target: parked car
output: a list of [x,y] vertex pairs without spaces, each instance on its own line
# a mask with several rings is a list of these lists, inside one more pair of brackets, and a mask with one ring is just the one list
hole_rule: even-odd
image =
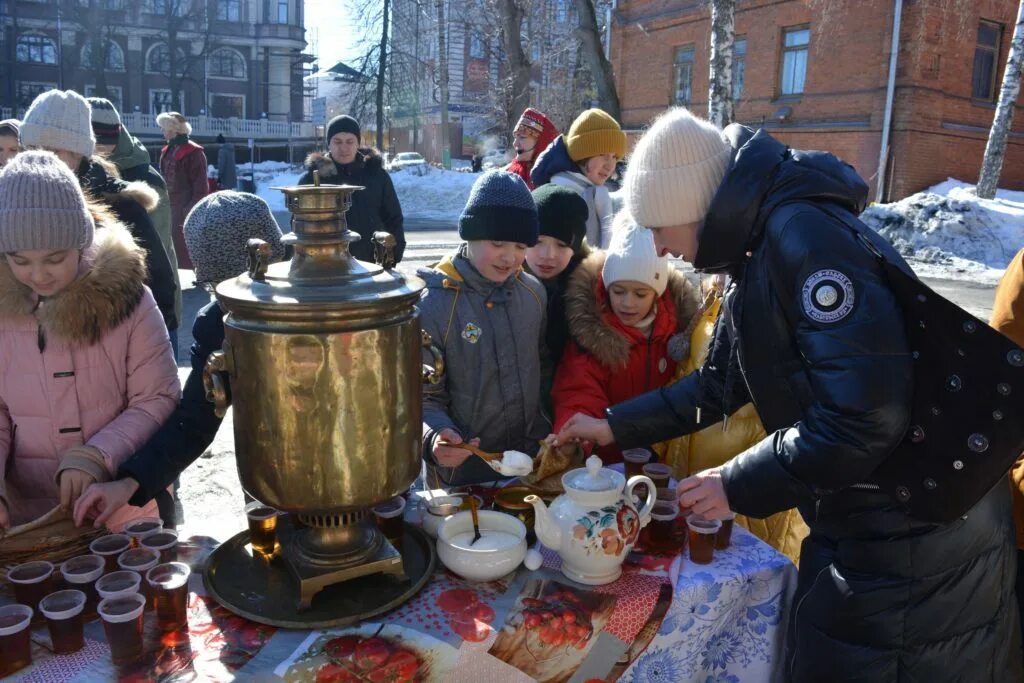
[[390,167],[391,170],[400,170],[414,166],[421,166],[426,164],[426,160],[419,153],[413,152],[403,152],[397,154],[391,162]]

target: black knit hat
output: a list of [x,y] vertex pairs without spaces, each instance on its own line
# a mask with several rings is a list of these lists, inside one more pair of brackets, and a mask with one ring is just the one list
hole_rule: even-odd
[[575,254],[579,254],[586,232],[586,224],[589,213],[588,205],[582,197],[569,188],[548,183],[534,190],[532,194],[538,210],[540,228],[539,233],[559,240],[570,246]]
[[464,241],[485,240],[522,243],[531,246],[536,244],[539,232],[539,225],[537,209],[526,183],[518,175],[499,170],[483,173],[475,182],[459,221],[459,235]]
[[331,138],[338,133],[349,133],[355,135],[358,141],[361,137],[360,123],[352,117],[347,115],[339,115],[331,119],[327,127],[326,140],[329,146]]

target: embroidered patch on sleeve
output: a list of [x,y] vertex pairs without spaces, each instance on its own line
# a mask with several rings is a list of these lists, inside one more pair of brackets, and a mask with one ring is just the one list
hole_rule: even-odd
[[838,270],[824,269],[811,274],[805,281],[802,288],[802,306],[804,314],[814,322],[827,324],[841,321],[852,312],[855,302],[855,296],[853,284],[847,276]]

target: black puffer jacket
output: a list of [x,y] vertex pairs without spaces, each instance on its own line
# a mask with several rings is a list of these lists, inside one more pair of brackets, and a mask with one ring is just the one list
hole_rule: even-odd
[[[853,169],[827,153],[791,151],[768,135],[735,125],[726,130],[735,154],[705,222],[694,266],[733,275],[706,366],[676,384],[608,409],[611,427],[621,448],[650,444],[699,429],[752,400],[770,436],[722,466],[722,477],[732,509],[759,518],[797,505],[812,530],[802,549],[799,587],[793,612],[788,681],[1022,681],[1020,643],[1014,595],[1015,561],[1007,484],[998,485],[963,518],[947,526],[919,522],[888,496],[863,485],[873,469],[896,449],[907,427],[912,394],[913,370],[901,311],[876,261],[847,226],[825,210],[836,208],[859,214],[868,190]],[[870,231],[864,235],[893,263],[907,266],[886,242]]]
[[307,171],[300,179],[298,185],[313,184],[313,170],[319,170],[321,182],[325,184],[347,184],[365,187],[352,195],[352,205],[346,215],[348,227],[361,235],[360,241],[350,244],[350,252],[357,259],[372,263],[374,254],[371,238],[374,232],[383,230],[393,235],[397,241],[395,252],[396,263],[401,261],[406,244],[404,233],[402,208],[390,176],[383,166],[383,161],[377,150],[370,148],[360,148],[354,161],[349,164],[338,164],[328,154],[314,153],[306,158]]

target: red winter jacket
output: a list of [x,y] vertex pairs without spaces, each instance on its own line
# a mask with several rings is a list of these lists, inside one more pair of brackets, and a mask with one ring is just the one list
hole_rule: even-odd
[[[574,342],[567,345],[556,372],[552,394],[555,415],[554,434],[576,413],[602,418],[607,407],[667,384],[673,377],[678,362],[686,360],[688,335],[683,335],[678,346],[674,343],[672,349],[682,356],[674,359],[669,353],[669,339],[684,331],[698,309],[698,297],[695,289],[680,272],[670,270],[669,285],[657,302],[657,311],[650,337],[646,338],[638,329],[624,325],[612,311],[601,275],[606,253],[598,250],[581,263],[571,277],[565,295],[565,307],[571,336]],[[599,449],[599,453],[606,464],[621,461],[621,452],[615,445]]]
[[548,119],[544,116],[543,130],[537,140],[530,160],[525,162],[515,159],[506,166],[505,170],[514,174],[518,175],[524,180],[531,191],[536,188],[530,176],[533,165],[542,152],[558,137],[559,132],[555,125]]

